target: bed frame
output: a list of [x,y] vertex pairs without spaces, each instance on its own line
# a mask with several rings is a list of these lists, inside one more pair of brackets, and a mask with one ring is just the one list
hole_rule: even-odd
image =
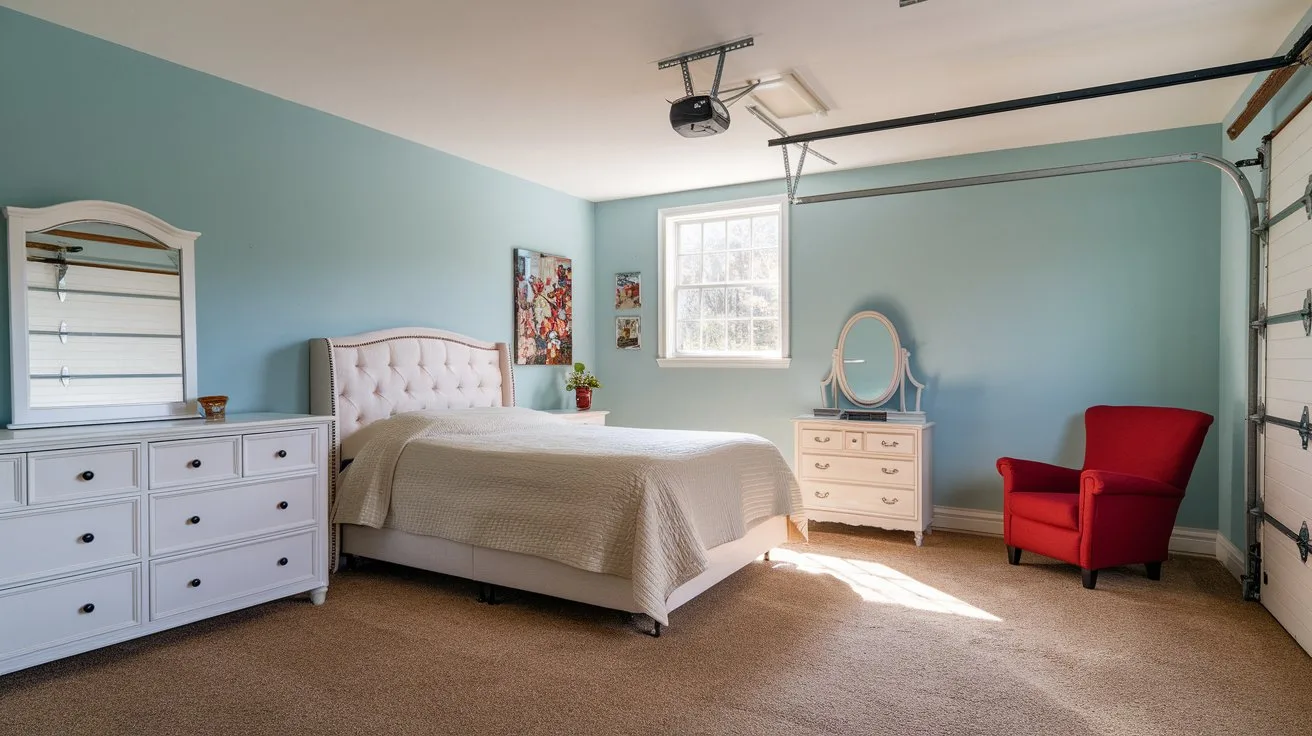
[[[318,338],[311,341],[311,412],[336,417],[330,464],[334,495],[343,441],[368,424],[406,411],[516,405],[508,344],[483,342],[456,333],[410,326],[338,338]],[[390,529],[344,524],[331,527],[330,560],[335,571],[344,557],[353,556],[380,560],[483,582],[482,600],[496,603],[495,586],[543,594],[634,614],[639,613],[630,580],[611,575],[590,572],[534,556],[491,549]],[[789,539],[789,522],[786,516],[776,516],[756,526],[743,537],[707,550],[708,569],[674,590],[666,600],[670,612],[758,558],[768,559],[769,551]],[[662,623],[655,620],[651,634],[659,637]]]

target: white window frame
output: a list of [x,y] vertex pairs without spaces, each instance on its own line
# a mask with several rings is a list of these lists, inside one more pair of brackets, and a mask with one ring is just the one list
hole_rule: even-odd
[[[780,195],[688,206],[667,208],[658,210],[659,265],[658,280],[660,292],[658,319],[659,342],[657,363],[659,367],[672,368],[709,367],[718,368],[788,368],[791,363],[789,317],[789,204],[786,196]],[[683,356],[675,354],[677,321],[674,311],[677,307],[675,296],[678,246],[673,234],[680,223],[689,220],[713,217],[717,218],[778,212],[779,219],[780,354],[765,356],[738,354]]]

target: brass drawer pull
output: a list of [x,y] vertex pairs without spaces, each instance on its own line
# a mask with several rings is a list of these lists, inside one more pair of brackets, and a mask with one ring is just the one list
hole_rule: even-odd
[[895,468],[889,469],[891,468],[881,467],[881,471],[885,474],[890,475],[894,475],[898,473],[899,469]]
[[832,439],[828,436],[818,436],[813,439],[819,443],[827,443]]
[[899,499],[897,498],[890,500],[886,497],[881,497],[882,502],[888,505],[893,505],[897,503]]
[[829,468],[831,464],[827,463],[822,464],[818,462],[814,463],[814,467],[821,470],[825,470]]
[[888,447],[895,448],[899,446],[899,442],[897,441],[890,442],[881,440],[881,447]]
[[815,491],[814,494],[817,498],[826,498],[831,494],[827,491],[823,492]]

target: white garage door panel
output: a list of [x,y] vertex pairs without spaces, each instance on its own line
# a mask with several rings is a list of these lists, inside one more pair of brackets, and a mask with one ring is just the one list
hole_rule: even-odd
[[[1306,212],[1295,212],[1275,224],[1271,231],[1269,242],[1271,248],[1268,252],[1268,257],[1271,262],[1276,262],[1301,245],[1306,244],[1312,237],[1312,221],[1307,217]],[[1284,207],[1282,206],[1272,212],[1279,212]]]
[[1281,161],[1292,162],[1290,155],[1290,150],[1306,150],[1312,147],[1303,139],[1312,129],[1312,115],[1299,115],[1287,124],[1280,134],[1272,142],[1272,162],[1275,166],[1277,172],[1284,172],[1279,166]]
[[[1261,444],[1261,500],[1265,513],[1296,532],[1312,516],[1312,450],[1305,450],[1297,430],[1267,423]],[[1263,579],[1260,600],[1306,651],[1312,652],[1312,567],[1300,558],[1297,545],[1267,520],[1261,529]],[[1263,403],[1268,417],[1299,422],[1305,407],[1312,406],[1312,338],[1307,335],[1300,320],[1267,325],[1262,346]],[[1300,311],[1312,283],[1312,226],[1306,213],[1297,210],[1270,230],[1267,242],[1263,300],[1268,316]],[[1312,110],[1296,117],[1271,144],[1268,215],[1279,212],[1305,195],[1312,167]]]
[[[1277,276],[1276,271],[1281,263],[1271,264],[1272,276],[1268,285],[1268,302],[1273,301],[1282,296],[1293,295],[1297,297],[1294,309],[1300,309],[1308,288],[1312,288],[1312,267],[1304,267],[1297,270]],[[1279,304],[1271,305],[1268,314],[1278,314],[1285,311]],[[1292,262],[1298,260],[1296,257],[1285,258],[1283,262]]]
[[1265,531],[1266,540],[1263,544],[1263,568],[1267,581],[1262,587],[1261,599],[1263,603],[1305,650],[1312,649],[1312,623],[1307,612],[1312,610],[1312,567],[1308,567],[1300,560],[1296,547],[1272,529]]
[[1270,384],[1276,381],[1289,381],[1289,397],[1302,397],[1312,395],[1312,386],[1300,378],[1304,376],[1312,375],[1312,359],[1297,359],[1279,358],[1269,350],[1267,366],[1268,385],[1269,389],[1273,388]]
[[[1278,519],[1297,530],[1303,519],[1312,518],[1312,496],[1307,495],[1307,491],[1298,491],[1299,486],[1306,488],[1306,484],[1312,480],[1307,474],[1282,463],[1273,462],[1269,464],[1267,482],[1272,486],[1279,486],[1279,494],[1266,506],[1266,510]],[[1300,519],[1299,523],[1290,525],[1286,519]],[[1291,542],[1290,547],[1297,549]]]
[[1312,341],[1305,336],[1301,322],[1293,324],[1292,328],[1278,331],[1286,336],[1277,338],[1275,328],[1284,325],[1271,325],[1267,331],[1269,337],[1266,348],[1268,360],[1295,360],[1312,359]]

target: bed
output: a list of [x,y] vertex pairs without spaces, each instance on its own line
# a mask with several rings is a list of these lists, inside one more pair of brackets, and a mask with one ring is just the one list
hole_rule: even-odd
[[756,435],[619,428],[571,423],[547,413],[516,407],[509,346],[416,326],[311,341],[311,412],[334,416],[332,561],[357,556],[448,574],[494,586],[538,593],[652,618],[656,636],[671,612],[787,540],[805,537],[799,484],[775,447]]

